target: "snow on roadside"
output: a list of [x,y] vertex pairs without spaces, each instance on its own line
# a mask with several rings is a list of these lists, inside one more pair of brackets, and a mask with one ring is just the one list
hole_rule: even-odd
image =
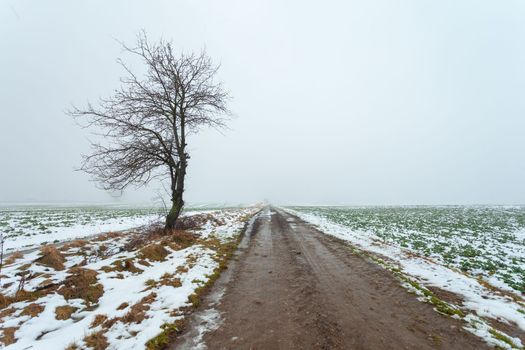
[[[85,238],[107,232],[123,231],[151,225],[162,220],[158,213],[143,215],[112,217],[94,220],[88,223],[78,223],[71,226],[57,226],[48,228],[48,232],[43,232],[36,229],[28,232],[28,235],[9,235],[4,242],[4,249],[7,254],[17,250],[27,250],[39,247],[44,244],[54,244],[71,240]],[[190,216],[208,213],[216,212],[216,210],[190,210],[182,214],[182,216]]]
[[[286,208],[282,209],[319,228],[322,232],[350,242],[360,249],[384,256],[398,264],[400,269],[406,274],[414,278],[423,286],[434,287],[453,293],[463,298],[463,304],[458,306],[463,310],[467,310],[474,313],[466,315],[464,319],[468,325],[466,329],[486,340],[490,344],[509,349],[513,348],[509,343],[500,339],[488,330],[493,329],[485,323],[482,318],[489,318],[509,324],[515,324],[523,331],[525,331],[525,303],[519,298],[513,298],[495,290],[487,288],[475,279],[466,275],[458,270],[454,270],[439,264],[431,259],[417,256],[411,251],[385,243],[371,231],[355,231],[343,225],[332,222],[323,217]],[[524,347],[520,339],[511,337],[498,332],[519,347]]]
[[[209,219],[201,229],[192,231],[199,240],[188,241],[192,236],[182,236],[183,240],[161,238],[146,242],[131,250],[125,248],[139,239],[141,234],[125,233],[115,233],[95,237],[88,241],[74,241],[60,248],[60,253],[65,259],[63,269],[35,262],[42,254],[39,250],[28,253],[3,269],[2,290],[0,297],[0,316],[1,330],[0,343],[5,343],[7,349],[89,349],[96,344],[106,344],[108,349],[144,349],[146,342],[161,333],[164,327],[184,318],[184,308],[191,305],[189,297],[210,278],[219,266],[218,248],[214,238],[225,243],[237,237],[248,220],[259,208],[240,209],[213,211],[206,214]],[[91,282],[75,281],[75,275],[95,273],[96,277]],[[18,293],[23,296],[7,306],[4,297],[12,298]],[[18,291],[23,274],[26,279],[22,294]],[[43,286],[50,286],[49,290],[40,291]],[[60,315],[60,309],[66,315]]]

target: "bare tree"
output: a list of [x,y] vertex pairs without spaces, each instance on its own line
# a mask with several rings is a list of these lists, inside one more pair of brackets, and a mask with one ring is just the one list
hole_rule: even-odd
[[229,95],[220,82],[216,82],[215,78],[218,68],[204,52],[197,54],[175,54],[172,43],[164,40],[152,43],[148,39],[144,31],[138,35],[136,46],[132,47],[122,44],[125,52],[139,57],[146,67],[146,71],[143,77],[139,77],[120,58],[118,62],[125,70],[127,76],[121,79],[121,86],[111,97],[100,100],[97,108],[90,104],[84,109],[74,108],[68,113],[77,118],[84,127],[94,127],[99,135],[104,135],[103,142],[92,142],[92,154],[83,156],[82,170],[93,176],[95,180],[101,184],[104,189],[121,191],[129,185],[143,186],[155,178],[169,179],[171,194],[171,208],[166,218],[166,229],[173,228],[184,205],[183,194],[189,156],[187,149],[188,134],[197,132],[203,127],[223,128],[230,113],[227,107]]

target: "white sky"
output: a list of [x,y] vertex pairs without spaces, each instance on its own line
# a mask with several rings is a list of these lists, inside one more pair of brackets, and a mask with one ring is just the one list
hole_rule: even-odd
[[0,202],[68,201],[99,202],[148,202],[155,196],[155,185],[146,190],[129,190],[118,199],[96,188],[86,175],[72,170],[80,164],[80,153],[89,151],[86,131],[78,128],[63,112],[73,103],[80,106],[110,93],[123,73],[115,61],[121,51],[114,38],[132,43],[137,32],[143,27],[152,39],[164,36],[186,51],[204,48],[222,67],[220,76],[234,97],[231,107],[237,116],[226,133],[206,132],[191,140],[192,156],[186,193],[188,202],[252,202],[267,199],[275,203],[314,204],[426,204],[525,203],[525,1],[431,0],[298,1],[266,0],[74,1],[0,0]]

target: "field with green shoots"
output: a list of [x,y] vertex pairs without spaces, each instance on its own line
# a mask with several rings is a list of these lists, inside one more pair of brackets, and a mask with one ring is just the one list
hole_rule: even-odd
[[159,217],[160,212],[159,208],[127,208],[104,206],[97,207],[8,207],[0,208],[0,231],[4,236],[6,250],[23,249],[36,245],[55,242],[108,231],[126,229],[146,224]]
[[347,227],[351,230],[398,247],[408,249],[419,255],[430,257],[446,266],[456,268],[487,281],[496,286],[512,289],[521,293],[525,293],[525,206],[451,206],[429,207],[294,207],[293,209],[301,213],[310,214]]

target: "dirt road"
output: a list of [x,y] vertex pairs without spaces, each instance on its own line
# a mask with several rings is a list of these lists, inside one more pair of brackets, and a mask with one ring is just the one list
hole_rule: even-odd
[[274,208],[266,208],[254,221],[232,266],[219,280],[203,305],[191,318],[187,331],[178,340],[172,349],[375,349],[481,349],[488,348],[481,340],[462,330],[460,322],[436,313],[431,305],[420,302],[399,285],[398,281],[385,270],[355,254],[341,241],[323,234],[299,219]]

